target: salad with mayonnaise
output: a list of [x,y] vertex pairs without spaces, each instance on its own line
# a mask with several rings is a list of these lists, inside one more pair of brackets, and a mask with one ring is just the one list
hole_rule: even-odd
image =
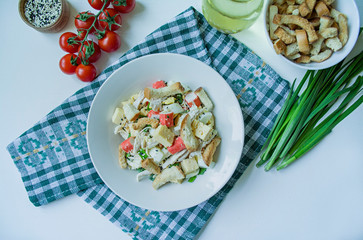
[[121,168],[130,169],[138,171],[136,177],[137,181],[147,178],[151,179],[153,188],[157,189],[167,183],[182,183],[185,179],[192,183],[197,176],[203,174],[207,169],[215,166],[214,155],[221,140],[215,127],[215,119],[212,112],[214,105],[204,89],[200,87],[194,91],[180,82],[176,82],[159,80],[153,83],[151,87],[147,87],[120,104],[114,111],[112,118],[112,122],[117,125],[114,130],[114,134],[120,134],[124,140],[119,145],[119,161]]

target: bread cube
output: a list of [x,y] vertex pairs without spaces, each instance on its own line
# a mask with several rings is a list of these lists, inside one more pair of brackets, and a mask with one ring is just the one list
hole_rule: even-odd
[[187,158],[189,159],[185,159],[181,162],[181,166],[183,171],[186,176],[186,178],[189,178],[195,176],[199,173],[199,166],[195,158]]
[[164,125],[159,125],[152,134],[152,135],[156,141],[166,147],[170,147],[173,143],[174,139],[174,134],[169,128]]

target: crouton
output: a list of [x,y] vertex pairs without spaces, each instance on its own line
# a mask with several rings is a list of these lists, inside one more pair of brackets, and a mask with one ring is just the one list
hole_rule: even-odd
[[123,167],[124,169],[128,167],[127,166],[126,155],[125,157],[126,153],[122,148],[120,143],[119,148],[119,163],[122,169]]
[[308,6],[306,2],[305,2],[298,7],[300,15],[303,17],[304,17],[311,13],[311,10]]
[[156,176],[152,184],[153,188],[157,190],[158,189],[162,186],[169,182],[173,182],[178,181],[185,179],[185,175],[180,167],[176,166],[172,166],[171,168],[165,168],[161,173]]
[[319,32],[322,37],[326,39],[329,38],[336,37],[338,34],[338,29],[333,27],[328,27],[330,28],[326,28],[320,31]]
[[324,15],[320,17],[320,20],[319,31],[321,31],[327,28],[331,27],[334,21],[334,19],[330,16],[328,16]]
[[285,55],[287,56],[291,56],[297,54],[299,51],[298,45],[295,41],[295,43],[290,44],[286,46],[286,48]]
[[278,10],[277,6],[273,5],[272,4],[269,8],[269,31],[270,37],[273,41],[274,40],[278,38],[274,35],[275,30],[277,29],[278,25],[273,23],[273,19],[276,14],[278,14]]
[[310,10],[313,10],[316,4],[316,0],[306,0],[305,2]]
[[279,27],[278,27],[274,33],[277,37],[281,39],[285,44],[290,44],[294,42],[296,42],[296,37],[291,35],[288,33],[283,29]]
[[118,125],[122,123],[123,121],[123,119],[125,116],[124,112],[122,108],[116,108],[112,116],[112,121],[113,123]]
[[143,128],[147,125],[151,125],[152,128],[154,128],[158,127],[159,123],[160,122],[156,119],[150,118],[141,118],[137,120],[137,122],[132,124],[132,128],[135,130],[139,130]]
[[204,141],[205,141],[209,138],[213,131],[213,128],[197,120],[194,120],[193,123],[194,127],[193,128],[194,135]]
[[142,159],[141,165],[143,168],[154,174],[160,174],[161,171],[159,166],[152,160],[154,159],[148,158],[143,160]]
[[338,17],[338,22],[337,20],[339,27],[339,33],[338,37],[341,42],[344,47],[348,40],[348,28],[347,17],[345,15],[341,14]]
[[208,95],[202,87],[199,87],[199,88],[195,90],[195,95],[196,93],[199,98],[201,102],[207,110],[208,111],[212,111],[214,107],[214,106]]
[[323,16],[324,15],[330,15],[330,13],[329,9],[324,2],[320,1],[316,4],[315,9],[315,10],[319,17]]
[[311,62],[310,58],[311,57],[306,55],[302,55],[294,61],[297,63],[309,63]]
[[184,89],[179,81],[169,86],[157,89],[151,88],[148,87],[144,89],[144,95],[147,99],[151,100],[152,99],[156,99],[171,96],[179,93],[183,93],[184,91]]
[[325,40],[325,42],[326,46],[334,51],[334,52],[340,50],[343,46],[338,37],[333,37],[335,38],[330,38]]
[[329,49],[326,50],[316,55],[312,56],[311,56],[310,60],[316,62],[320,62],[324,61],[330,57],[333,51]]
[[126,117],[129,121],[135,121],[138,117],[140,113],[131,103],[127,103],[123,106],[123,110]]
[[187,114],[184,118],[181,124],[181,136],[184,143],[186,147],[189,152],[192,152],[197,150],[199,146],[199,142],[195,136],[194,136],[191,125],[191,120],[189,114]]
[[304,54],[309,54],[310,52],[310,48],[309,43],[307,37],[307,35],[305,30],[295,30],[296,34],[297,44],[298,42],[299,51]]
[[275,41],[273,45],[274,48],[277,54],[284,54],[286,50],[286,44],[280,39],[279,39]]
[[302,28],[307,32],[309,43],[312,43],[318,39],[318,38],[317,34],[312,25],[308,20],[299,16],[291,15],[284,15],[278,14],[274,16],[273,22],[276,24],[293,24],[297,25]]
[[174,139],[174,134],[169,128],[164,125],[159,125],[152,134],[152,135],[156,141],[166,147],[170,147],[173,143]]
[[319,36],[318,40],[313,43],[312,46],[310,53],[313,55],[315,55],[319,54],[319,53],[321,50],[322,44],[325,39],[320,35]]
[[214,160],[213,157],[216,150],[221,141],[221,138],[217,136],[203,149],[202,149],[201,153],[203,158],[204,163],[209,167],[213,161]]
[[192,158],[185,159],[181,162],[181,166],[183,171],[186,176],[186,178],[189,178],[198,175],[199,171],[199,166],[195,158],[194,157]]

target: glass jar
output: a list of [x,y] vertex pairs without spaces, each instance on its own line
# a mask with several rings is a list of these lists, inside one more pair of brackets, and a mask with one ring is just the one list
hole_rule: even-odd
[[245,29],[249,27],[253,24],[260,14],[263,6],[263,0],[203,0],[202,4],[202,8],[205,19],[206,18],[210,25],[221,31],[229,34],[238,32]]

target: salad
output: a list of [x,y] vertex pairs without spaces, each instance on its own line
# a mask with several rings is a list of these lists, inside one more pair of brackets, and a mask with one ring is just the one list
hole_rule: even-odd
[[200,87],[194,91],[180,82],[158,80],[151,87],[147,87],[120,104],[114,111],[112,118],[112,122],[117,125],[114,130],[114,134],[120,134],[124,140],[119,145],[119,161],[121,168],[137,171],[136,180],[151,179],[153,188],[157,189],[169,182],[174,183],[182,183],[185,179],[192,183],[197,176],[203,174],[207,169],[215,166],[214,155],[221,140],[215,127],[215,119],[212,112],[214,105],[204,89]]

